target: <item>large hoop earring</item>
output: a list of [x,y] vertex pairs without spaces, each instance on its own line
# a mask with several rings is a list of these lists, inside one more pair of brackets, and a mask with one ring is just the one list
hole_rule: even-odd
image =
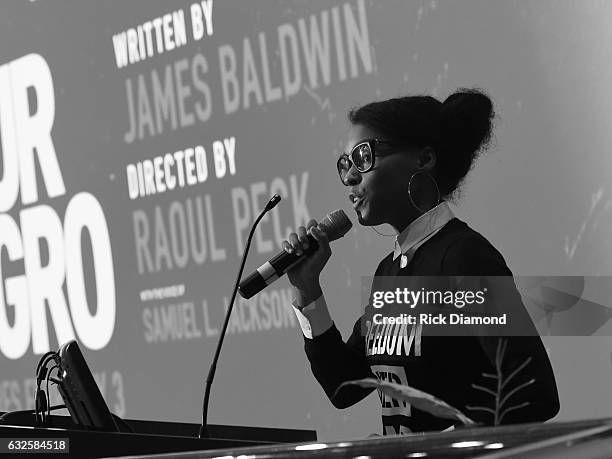
[[412,204],[418,211],[422,213],[426,213],[430,209],[424,210],[419,207],[414,200],[412,196],[412,182],[415,176],[419,174],[423,174],[431,180],[435,187],[437,195],[437,199],[435,204],[433,207],[437,206],[441,201],[441,196],[439,188],[437,183],[434,177],[425,170],[418,170],[412,174],[409,180],[408,185],[408,195],[410,200]]

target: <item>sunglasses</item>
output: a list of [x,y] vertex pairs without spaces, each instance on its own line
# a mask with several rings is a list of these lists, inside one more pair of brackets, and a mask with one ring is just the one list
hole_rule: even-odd
[[365,173],[371,170],[374,166],[376,156],[385,156],[376,152],[375,148],[377,144],[392,144],[392,142],[379,139],[366,139],[355,145],[349,154],[343,154],[338,158],[337,165],[337,169],[341,180],[344,185],[348,185],[346,178],[353,164],[360,173]]

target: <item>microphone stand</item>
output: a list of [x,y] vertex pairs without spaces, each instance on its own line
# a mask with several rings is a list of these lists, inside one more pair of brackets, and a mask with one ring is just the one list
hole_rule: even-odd
[[206,381],[205,392],[202,410],[202,423],[199,430],[198,438],[210,438],[208,430],[207,420],[209,400],[212,383],[216,372],[217,363],[219,358],[220,352],[226,332],[233,307],[239,284],[244,268],[247,256],[256,227],[265,214],[274,208],[280,202],[281,197],[276,193],[267,204],[265,208],[260,214],[253,224],[250,231],[242,258],[240,268],[234,286],[231,298],[229,302],[223,326],[219,338],[213,359]]

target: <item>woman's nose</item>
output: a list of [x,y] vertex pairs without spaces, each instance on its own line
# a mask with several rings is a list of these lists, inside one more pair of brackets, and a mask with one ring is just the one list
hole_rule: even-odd
[[345,177],[345,182],[347,186],[350,186],[358,184],[361,180],[361,174],[354,165],[353,163],[351,166]]

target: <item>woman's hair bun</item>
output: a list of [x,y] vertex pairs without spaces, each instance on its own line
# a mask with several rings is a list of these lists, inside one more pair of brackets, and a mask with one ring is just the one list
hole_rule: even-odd
[[471,153],[475,155],[478,151],[487,146],[491,138],[494,114],[492,100],[484,93],[477,89],[466,89],[462,88],[453,93],[443,102],[442,109],[441,130],[443,139],[464,154]]
[[490,98],[480,90],[474,89],[459,89],[445,100],[442,105],[440,120],[440,154],[438,163],[436,167],[436,174],[442,194],[447,195],[456,190],[471,168],[478,153],[487,146],[491,138],[494,114],[493,104]]

